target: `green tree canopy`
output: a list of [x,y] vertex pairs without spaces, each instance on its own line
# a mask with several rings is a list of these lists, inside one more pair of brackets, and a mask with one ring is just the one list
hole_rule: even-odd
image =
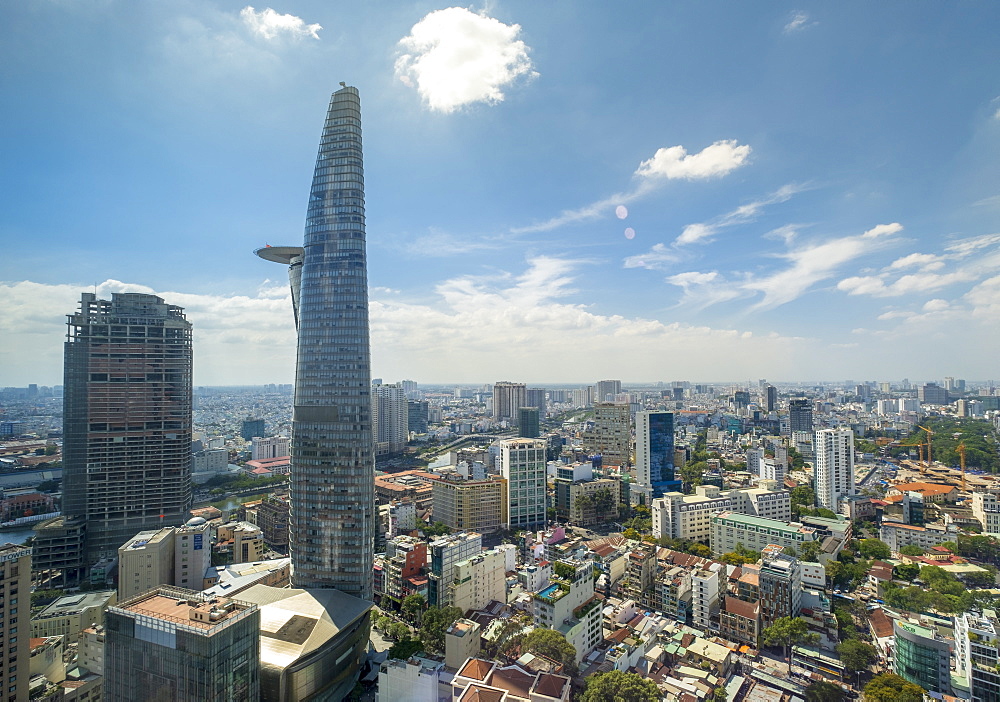
[[805,693],[806,702],[844,702],[848,699],[843,689],[836,685],[825,681],[815,681],[806,688]]
[[900,676],[893,673],[884,673],[874,677],[864,688],[864,699],[868,702],[922,702],[925,690],[917,685],[909,682]]
[[817,562],[818,555],[821,549],[821,544],[817,541],[804,541],[799,548],[799,556],[800,560],[808,562]]
[[426,605],[426,602],[423,596],[419,594],[410,594],[401,601],[400,609],[402,613],[407,620],[413,623],[418,623],[420,614]]
[[918,557],[924,555],[924,550],[918,546],[911,544],[909,544],[901,547],[900,546],[899,553],[903,555]]
[[421,529],[426,537],[443,536],[451,533],[452,529],[442,522],[436,522]]
[[867,559],[873,559],[884,560],[891,557],[891,550],[888,545],[878,539],[873,539],[867,538],[861,540],[858,547],[862,556]]
[[877,652],[874,647],[866,643],[856,640],[848,640],[837,645],[836,650],[839,655],[841,660],[849,672],[854,673],[865,670],[877,659]]
[[617,670],[613,670],[606,673],[590,675],[586,680],[586,687],[581,698],[581,702],[660,702],[663,697],[657,686],[653,681],[636,674]]
[[444,640],[447,629],[458,619],[463,616],[463,612],[460,608],[452,606],[441,607],[437,606],[431,606],[423,613],[419,632],[420,638],[428,652],[439,653],[444,651]]
[[521,651],[543,656],[562,663],[567,673],[572,676],[577,673],[576,656],[576,650],[574,646],[566,641],[564,635],[554,629],[536,628],[527,634],[521,644]]
[[916,564],[901,564],[893,568],[893,576],[902,580],[911,581],[919,575],[920,567]]
[[389,658],[393,658],[405,660],[417,653],[423,650],[423,644],[417,639],[410,638],[409,636],[405,636],[390,647],[387,654]]
[[[783,617],[776,620],[773,624],[762,631],[761,637],[764,644],[770,646],[783,646],[787,659],[791,647],[797,645],[815,645],[819,639],[819,635],[809,632],[807,623],[801,617]],[[789,669],[791,664],[789,658]]]

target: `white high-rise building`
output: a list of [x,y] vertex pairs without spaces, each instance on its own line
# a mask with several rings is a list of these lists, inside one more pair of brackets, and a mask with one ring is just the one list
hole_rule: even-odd
[[818,506],[837,512],[841,497],[855,494],[854,463],[854,438],[853,431],[849,429],[824,429],[816,432],[814,436],[815,468],[815,489]]
[[408,413],[405,391],[400,384],[385,384],[372,387],[372,422],[376,456],[401,452],[406,446],[408,425],[407,420]]
[[512,530],[543,527],[546,523],[546,451],[547,441],[543,439],[509,439],[499,441],[501,474],[508,482],[508,513],[509,525]]
[[760,447],[755,447],[748,450],[746,454],[747,472],[760,477],[765,477],[762,469],[762,465],[764,461],[764,449]]
[[252,440],[252,460],[262,460],[290,456],[290,437],[278,436],[275,437],[254,437]]

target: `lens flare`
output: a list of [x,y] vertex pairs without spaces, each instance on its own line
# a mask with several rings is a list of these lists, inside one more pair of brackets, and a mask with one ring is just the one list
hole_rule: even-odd
[[634,229],[630,227],[625,229],[624,234],[625,237],[630,240],[636,236],[636,233]]
[[619,219],[623,219],[627,218],[628,214],[628,209],[623,205],[617,206],[615,211],[616,215]]

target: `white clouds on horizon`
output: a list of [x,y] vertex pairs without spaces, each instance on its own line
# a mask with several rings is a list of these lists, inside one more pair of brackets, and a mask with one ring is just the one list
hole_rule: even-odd
[[319,40],[319,32],[323,27],[319,24],[307,24],[302,18],[289,14],[281,14],[269,7],[259,12],[255,11],[254,7],[248,5],[240,11],[240,17],[244,24],[251,32],[268,40],[272,40],[281,36],[290,36],[296,38],[312,37]]
[[[534,378],[567,381],[606,374],[608,368],[627,366],[631,377],[660,377],[662,352],[667,348],[694,373],[709,376],[726,363],[740,376],[780,358],[791,363],[804,340],[772,334],[756,335],[746,330],[720,329],[591,311],[587,306],[569,301],[583,262],[551,257],[530,258],[522,272],[457,277],[440,282],[435,289],[436,299],[426,304],[401,301],[397,292],[373,287],[370,306],[374,373],[388,377],[417,377],[464,382],[511,375],[522,377],[529,368]],[[266,282],[255,295],[154,292],[169,303],[182,306],[194,329],[196,384],[242,384],[258,382],[288,382],[294,373],[295,334],[287,287]],[[8,311],[0,321],[0,334],[7,342],[0,354],[7,382],[52,382],[53,373],[61,374],[65,315],[76,309],[80,293],[94,287],[70,285],[49,285],[25,281],[0,284]],[[96,288],[102,298],[114,292],[153,292],[149,288],[109,279]],[[732,366],[733,352],[744,360]]]
[[641,162],[632,176],[638,181],[631,190],[615,194],[574,210],[565,210],[560,214],[541,223],[511,229],[511,233],[527,233],[549,231],[571,223],[595,219],[603,215],[613,213],[617,207],[629,204],[653,191],[665,181],[674,180],[703,180],[721,177],[746,164],[752,149],[747,145],[739,145],[737,140],[720,140],[693,154],[689,154],[684,146],[660,147],[651,158]]
[[504,89],[521,77],[535,77],[527,45],[517,38],[521,31],[520,24],[507,25],[483,13],[478,14],[464,8],[452,7],[429,13],[412,27],[409,34],[398,42],[404,52],[395,62],[396,75],[406,85],[415,87],[430,109],[448,113],[477,102],[498,103],[504,99]]

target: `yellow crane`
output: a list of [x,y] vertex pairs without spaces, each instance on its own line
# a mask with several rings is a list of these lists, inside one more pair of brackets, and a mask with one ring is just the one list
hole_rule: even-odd
[[961,479],[961,490],[966,491],[966,451],[964,441],[958,445],[956,449],[960,457]]
[[932,443],[932,437],[935,432],[923,426],[919,425],[917,426],[923,430],[927,433],[927,467],[929,468],[932,463],[931,451]]
[[918,451],[918,462],[917,464],[922,474],[926,474],[926,467],[924,463],[924,442],[922,441],[911,443],[900,443],[896,446],[903,447],[916,447]]

